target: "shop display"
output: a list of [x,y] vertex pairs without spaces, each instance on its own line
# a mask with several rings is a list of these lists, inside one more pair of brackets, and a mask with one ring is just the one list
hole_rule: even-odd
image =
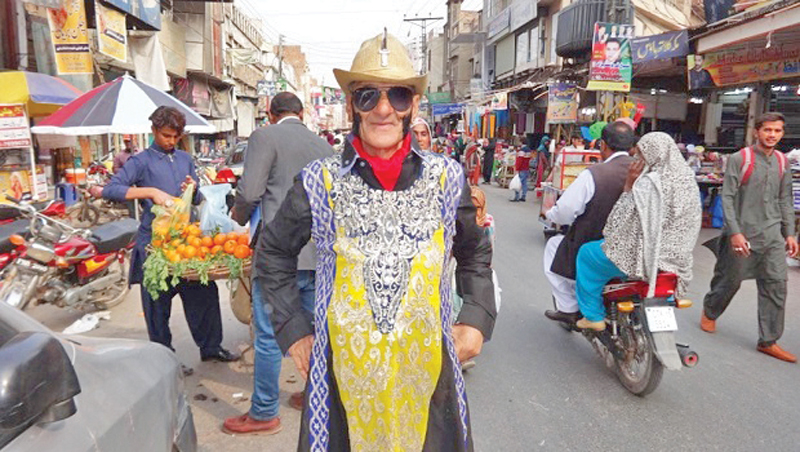
[[144,265],[144,275],[143,284],[154,298],[180,282],[180,278],[200,281],[205,284],[214,279],[228,279],[233,282],[250,269],[252,252],[248,233],[239,234],[232,232],[227,234],[216,231],[202,231],[197,223],[189,223],[193,186],[191,186],[168,207],[154,206],[152,210],[156,216],[152,224],[152,241],[148,248],[148,255]]

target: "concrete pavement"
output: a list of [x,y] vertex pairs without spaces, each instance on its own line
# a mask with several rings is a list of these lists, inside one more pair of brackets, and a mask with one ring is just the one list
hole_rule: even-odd
[[[528,203],[509,203],[509,190],[483,186],[487,194],[488,210],[496,219],[498,231],[494,263],[503,292],[503,301],[492,341],[485,346],[477,367],[466,373],[476,451],[585,450],[668,450],[783,451],[798,450],[800,391],[797,386],[800,367],[775,360],[755,351],[757,336],[755,282],[746,282],[718,324],[718,333],[711,335],[699,330],[700,305],[713,271],[714,259],[710,252],[698,246],[695,252],[695,278],[688,293],[696,306],[678,313],[678,340],[689,343],[701,356],[697,368],[665,373],[659,389],[645,398],[633,397],[622,387],[584,339],[579,334],[567,333],[542,315],[551,305],[551,296],[542,269],[543,233],[536,216],[538,209],[531,191]],[[289,395],[303,385],[290,360],[285,359],[281,378],[283,431],[273,436],[232,437],[219,431],[224,418],[241,414],[249,408],[249,402],[232,397],[239,392],[249,399],[252,388],[252,352],[246,352],[244,362],[231,364],[202,363],[186,327],[180,303],[176,300],[171,321],[178,358],[196,370],[185,385],[192,402],[201,451],[295,451],[300,414],[286,404]],[[111,319],[89,335],[146,339],[137,286],[125,302],[113,310]],[[800,319],[796,302],[800,287],[800,271],[791,268],[785,336],[779,343],[791,352],[800,353]],[[226,285],[220,284],[226,348],[243,350],[250,341],[249,329],[235,320],[229,308]],[[30,313],[58,332],[82,315],[46,306],[33,309]],[[703,230],[700,242],[717,234],[715,230]]]

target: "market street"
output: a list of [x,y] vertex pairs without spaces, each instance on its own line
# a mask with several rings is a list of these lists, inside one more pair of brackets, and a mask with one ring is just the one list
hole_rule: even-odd
[[[476,451],[579,450],[680,450],[773,451],[796,450],[800,435],[795,427],[800,395],[797,382],[799,368],[756,352],[757,327],[754,281],[746,282],[717,326],[718,332],[712,336],[699,330],[700,306],[713,270],[713,255],[699,245],[695,251],[695,278],[689,290],[695,307],[678,313],[679,341],[688,342],[701,356],[697,368],[665,373],[660,387],[644,399],[629,395],[581,335],[565,332],[542,315],[551,305],[551,296],[541,268],[544,239],[536,215],[538,207],[531,199],[525,204],[505,201],[510,192],[494,187],[487,189],[488,210],[498,223],[494,264],[502,289],[502,305],[492,341],[486,345],[476,367],[466,373]],[[252,389],[252,353],[245,354],[245,363],[201,363],[190,338],[179,302],[175,300],[172,324],[178,357],[196,370],[186,383],[197,427],[200,451],[294,451],[296,446],[299,412],[287,407],[286,398],[302,386],[290,360],[285,359],[281,383],[281,412],[283,431],[273,436],[232,437],[219,431],[223,419],[246,411]],[[112,311],[112,321],[104,321],[89,335],[147,339],[136,286],[128,299]],[[242,350],[249,340],[249,330],[235,319],[228,306],[227,290],[220,283],[226,348]],[[33,309],[29,312],[58,332],[81,315],[46,306]],[[795,301],[790,302],[782,344],[788,351],[800,352],[800,319]],[[796,300],[800,289],[800,271],[790,267],[789,300]],[[701,242],[717,234],[717,230],[702,230]],[[239,392],[248,400],[232,397]]]

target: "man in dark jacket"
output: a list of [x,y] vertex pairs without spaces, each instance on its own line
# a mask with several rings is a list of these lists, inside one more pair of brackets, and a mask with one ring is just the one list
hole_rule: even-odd
[[[302,121],[303,107],[299,98],[290,92],[280,92],[271,100],[270,109],[271,125],[255,130],[249,138],[245,159],[244,171],[237,187],[233,216],[236,221],[243,225],[256,216],[262,219],[261,223],[251,220],[251,227],[258,228],[272,220],[292,185],[295,176],[311,161],[333,155],[332,148],[322,139],[306,128]],[[227,419],[222,427],[227,433],[242,434],[273,434],[281,430],[281,422],[278,416],[279,404],[279,378],[283,356],[276,340],[269,313],[266,309],[262,287],[267,264],[265,243],[257,237],[251,295],[253,309],[252,322],[255,335],[254,384],[251,407],[247,414]],[[297,284],[304,309],[309,313],[313,311],[314,300],[316,256],[312,246],[305,246],[299,254],[297,264]],[[290,399],[290,405],[302,407],[302,393],[295,393]]]
[[561,196],[555,206],[546,213],[547,219],[558,225],[570,225],[566,235],[559,235],[552,238],[547,242],[544,255],[545,274],[551,284],[557,310],[548,310],[544,313],[549,319],[570,323],[576,322],[581,317],[575,293],[575,268],[578,251],[584,243],[600,239],[608,216],[622,192],[632,158],[628,154],[635,142],[635,134],[629,126],[619,121],[604,127],[602,134],[601,155],[603,163],[592,166],[580,174]]

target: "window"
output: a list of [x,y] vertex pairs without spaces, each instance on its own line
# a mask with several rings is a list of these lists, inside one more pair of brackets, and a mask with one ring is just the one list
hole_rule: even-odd
[[516,66],[518,67],[525,64],[530,61],[529,46],[529,34],[527,31],[517,35],[516,41]]
[[535,27],[530,30],[529,35],[529,61],[534,62],[536,67],[538,67],[540,59],[539,56],[540,51],[539,50],[540,47],[539,42],[540,41],[539,28]]

